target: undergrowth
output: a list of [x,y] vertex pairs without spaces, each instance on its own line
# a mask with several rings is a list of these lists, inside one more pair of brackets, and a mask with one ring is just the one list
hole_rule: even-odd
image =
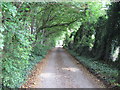
[[118,70],[115,68],[110,67],[108,64],[102,63],[98,61],[95,61],[91,58],[90,58],[83,56],[79,56],[78,54],[71,50],[68,50],[70,53],[71,54],[84,65],[88,68],[94,71],[96,75],[100,76],[101,78],[105,80],[109,83],[114,86],[118,85],[119,86],[116,81],[117,81],[118,74]]

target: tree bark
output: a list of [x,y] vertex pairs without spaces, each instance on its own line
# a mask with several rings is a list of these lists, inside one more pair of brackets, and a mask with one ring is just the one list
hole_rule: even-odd
[[31,24],[31,34],[33,34],[33,33],[34,21],[35,21],[33,17]]

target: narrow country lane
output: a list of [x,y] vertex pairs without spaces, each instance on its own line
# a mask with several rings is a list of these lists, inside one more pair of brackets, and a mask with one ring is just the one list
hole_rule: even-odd
[[37,75],[37,81],[33,87],[34,88],[101,88],[105,87],[96,77],[89,73],[90,72],[85,69],[87,68],[85,68],[81,65],[77,63],[77,60],[76,60],[63,49],[61,48],[56,48],[52,50],[47,59],[47,62],[45,66],[44,64],[44,67],[41,73]]
[[93,0],[47,0],[35,0],[35,2],[27,2],[24,0],[11,0],[1,0],[0,5],[1,6],[0,13],[1,20],[0,33],[0,79],[0,90],[17,88],[24,89],[40,89],[52,88],[56,89],[60,88],[64,89],[68,88],[69,89],[85,88],[93,90],[98,90],[98,88],[111,88],[113,89],[120,88],[120,4],[119,0],[95,0],[93,3]]

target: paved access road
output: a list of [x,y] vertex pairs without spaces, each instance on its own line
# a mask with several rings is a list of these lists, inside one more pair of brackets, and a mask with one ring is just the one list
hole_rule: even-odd
[[56,48],[52,50],[49,54],[47,59],[47,63],[42,67],[44,67],[41,73],[37,75],[37,82],[35,82],[35,84],[33,88],[103,88],[105,87],[102,82],[100,82],[97,78],[87,71],[87,69],[80,64],[78,64],[77,60],[75,60],[68,52],[67,53],[65,49],[60,48]]

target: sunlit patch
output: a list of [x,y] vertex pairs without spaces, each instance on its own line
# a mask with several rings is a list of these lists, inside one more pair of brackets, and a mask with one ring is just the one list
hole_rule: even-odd
[[56,47],[61,47],[62,48],[64,46],[60,45],[56,45],[55,47],[58,48]]
[[65,70],[75,72],[79,71],[79,69],[77,68],[70,67],[66,68],[62,68],[62,70]]
[[47,78],[55,77],[55,73],[43,73],[39,76]]
[[115,60],[116,62],[117,57],[118,59],[119,51],[120,47],[117,47],[112,56],[114,62]]
[[59,40],[57,41],[56,42],[56,46],[54,47],[63,47],[63,41],[65,40]]

